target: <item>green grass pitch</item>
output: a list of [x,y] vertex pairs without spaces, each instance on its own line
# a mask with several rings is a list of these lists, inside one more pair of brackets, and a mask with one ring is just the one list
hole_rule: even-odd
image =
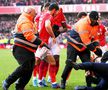
[[[14,72],[13,71],[18,65],[16,61],[12,55],[11,51],[10,49],[6,50],[8,49],[0,49],[0,90],[2,90],[2,81],[10,74],[12,73],[10,72]],[[66,90],[74,90],[74,87],[78,85],[85,85],[85,82],[84,71],[78,70],[80,71],[76,71],[73,69],[69,78],[67,82]],[[61,75],[63,71],[65,65],[66,55],[66,49],[62,49],[61,51],[60,60],[60,66],[59,71],[57,75],[57,82],[60,83],[61,77]],[[26,90],[55,90],[53,89],[52,89],[50,84],[48,84],[48,87],[43,88],[37,87],[33,87],[32,84],[32,77],[31,79],[27,85],[26,88]],[[10,90],[15,90],[14,84],[12,84],[9,89]],[[62,89],[58,89],[56,90],[60,90]],[[80,61],[79,59],[78,62]]]

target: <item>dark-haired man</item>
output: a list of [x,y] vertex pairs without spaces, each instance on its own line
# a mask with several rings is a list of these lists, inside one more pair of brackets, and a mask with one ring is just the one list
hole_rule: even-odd
[[[39,36],[42,40],[43,41],[48,44],[48,43],[50,36],[53,40],[53,44],[54,43],[56,42],[56,38],[54,34],[52,29],[53,21],[53,17],[57,12],[59,9],[58,5],[54,3],[53,3],[49,5],[49,9],[41,18],[40,16],[41,20],[39,23],[39,27],[40,33],[39,31]],[[51,52],[51,51],[46,48],[40,47],[40,53],[44,53],[44,57],[46,57],[46,59],[49,63],[50,65],[50,69],[51,73],[49,73],[51,77],[52,88],[58,88],[59,86],[56,81],[56,73],[55,69],[56,67],[56,63],[54,58]],[[42,80],[39,80],[39,84],[42,85]]]
[[80,12],[77,14],[77,18],[79,21],[82,17],[83,18],[87,16],[87,13],[85,12]]
[[[79,21],[81,19],[85,18],[87,15],[87,13],[85,12],[79,12],[77,16],[77,21]],[[69,76],[68,74],[67,81]],[[69,30],[69,32],[70,32],[70,31]],[[70,74],[70,73],[69,72],[69,74]]]
[[67,56],[66,65],[63,72],[61,78],[62,76],[61,84],[61,88],[64,89],[65,89],[66,80],[68,76],[69,73],[73,67],[69,64],[72,62],[76,62],[76,59],[77,55],[79,56],[82,62],[89,62],[90,60],[90,51],[94,52],[97,56],[101,56],[102,54],[102,52],[100,48],[99,49],[98,39],[99,41],[97,33],[98,29],[98,23],[97,21],[99,17],[98,12],[94,11],[91,11],[89,15],[86,17],[80,20],[76,23],[75,24],[73,28],[74,29],[70,31],[69,36],[67,36],[68,45],[67,48]]
[[[39,53],[40,51],[39,46],[37,50],[35,53],[36,61],[35,66],[33,72],[33,86],[37,86],[42,87],[43,86],[47,86],[47,85],[44,78],[46,77],[43,77],[44,73],[46,74],[47,70],[46,70],[48,67],[47,63],[48,64],[45,60],[41,60],[41,54]],[[36,16],[34,22],[35,20],[35,24],[38,31],[38,35],[39,34],[39,30],[40,32],[39,27],[40,27],[39,22],[40,24],[43,18],[43,15],[48,11],[50,4],[48,1],[47,3],[43,4],[45,5],[42,5],[41,9],[41,13],[40,13]],[[38,84],[38,79],[42,80],[43,84],[39,85],[41,84]],[[38,74],[38,78],[36,77]]]

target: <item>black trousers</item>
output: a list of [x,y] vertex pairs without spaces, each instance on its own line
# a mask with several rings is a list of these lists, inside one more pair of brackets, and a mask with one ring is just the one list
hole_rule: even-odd
[[107,90],[108,88],[108,64],[102,63],[98,63],[88,62],[84,62],[86,63],[79,64],[79,69],[86,70],[90,70],[96,73],[102,78],[99,83],[96,87],[87,87],[87,89],[85,90]]
[[13,55],[19,64],[19,65],[14,71],[11,75],[10,74],[6,80],[6,82],[10,85],[16,81],[17,79],[16,88],[24,88],[29,81],[32,75],[32,73],[35,63],[35,57],[33,52],[29,51],[26,49],[18,46],[14,46],[13,49]]
[[[94,84],[99,84],[99,83],[101,79],[101,77],[97,74],[92,71],[90,72],[94,73],[95,77],[94,77],[91,75],[86,76],[86,82],[88,87],[91,87],[93,83]],[[106,63],[107,60],[108,62],[108,51],[106,51],[103,56],[101,60],[102,63]]]
[[[72,62],[76,62],[77,56],[79,56],[82,62],[89,62],[90,60],[90,52],[87,48],[85,51],[81,52],[80,52],[73,47],[69,44],[68,43],[67,50],[67,60],[69,60],[69,58]],[[62,80],[65,82],[67,78],[73,67],[71,66],[73,65],[70,65],[66,64],[63,72],[61,78],[62,76]]]

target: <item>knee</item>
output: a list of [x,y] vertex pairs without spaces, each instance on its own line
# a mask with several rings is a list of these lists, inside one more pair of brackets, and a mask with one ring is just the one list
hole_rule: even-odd
[[50,62],[51,65],[56,65],[56,62],[54,58],[52,58],[52,60]]
[[52,55],[48,55],[46,58],[49,64],[54,65],[56,65],[56,62],[53,56]]
[[56,62],[56,66],[59,66],[59,55],[54,55],[55,60]]
[[52,61],[48,64],[55,65],[56,65],[56,61]]
[[27,64],[23,66],[22,66],[25,71],[30,71],[34,69],[35,63],[31,63],[33,64]]
[[29,67],[24,67],[23,70],[26,72],[31,71],[35,68]]
[[65,65],[69,65],[67,66],[72,67],[72,60],[71,59],[67,59],[65,63],[67,64]]

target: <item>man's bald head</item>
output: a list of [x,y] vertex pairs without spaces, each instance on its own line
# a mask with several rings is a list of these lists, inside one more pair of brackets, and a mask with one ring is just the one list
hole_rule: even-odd
[[25,7],[23,11],[23,13],[25,13],[30,15],[34,17],[35,17],[37,13],[34,7],[28,6],[29,7]]

